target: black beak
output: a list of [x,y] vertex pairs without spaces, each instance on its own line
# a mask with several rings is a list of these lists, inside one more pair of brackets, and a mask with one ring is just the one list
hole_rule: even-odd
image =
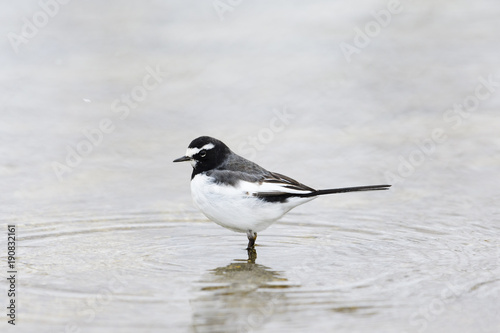
[[172,162],[181,162],[190,161],[191,159],[190,157],[184,156],[182,157],[181,157],[177,159],[176,159]]

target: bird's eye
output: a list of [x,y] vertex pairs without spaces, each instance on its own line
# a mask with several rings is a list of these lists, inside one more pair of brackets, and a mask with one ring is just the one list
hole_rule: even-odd
[[199,154],[202,158],[206,156],[206,150],[201,150]]

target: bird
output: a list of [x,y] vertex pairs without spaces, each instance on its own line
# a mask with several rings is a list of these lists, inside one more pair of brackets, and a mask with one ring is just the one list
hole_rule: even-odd
[[323,195],[349,192],[387,190],[392,185],[374,185],[327,189],[317,190],[279,173],[269,171],[255,163],[240,156],[232,151],[226,144],[219,140],[208,136],[200,136],[190,143],[184,156],[177,158],[172,162],[190,162],[193,168],[190,181],[191,193],[194,203],[204,215],[217,224],[233,231],[241,233],[246,233],[248,240],[247,250],[254,249],[257,234],[267,228],[292,209]]

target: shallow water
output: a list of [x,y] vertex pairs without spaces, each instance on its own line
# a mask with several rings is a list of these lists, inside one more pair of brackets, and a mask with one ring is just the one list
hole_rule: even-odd
[[[117,1],[62,4],[56,15],[15,52],[6,37],[2,42],[1,110],[0,135],[1,222],[17,226],[18,313],[16,328],[1,320],[2,332],[166,332],[300,332],[317,330],[344,332],[498,332],[500,328],[500,218],[499,214],[500,118],[498,37],[500,6],[495,2],[440,1],[402,2],[403,10],[347,63],[338,44],[353,41],[355,27],[362,28],[373,19],[371,12],[387,8],[387,1],[308,1],[242,2],[220,20],[211,2],[197,4],[178,1],[127,4]],[[212,135],[223,140],[236,151],[271,170],[280,172],[316,188],[392,183],[391,191],[359,193],[323,197],[295,209],[257,238],[256,254],[245,251],[246,236],[226,230],[209,221],[192,206],[189,190],[190,167],[170,162],[183,154],[189,142],[198,135]],[[2,6],[2,35],[21,31],[24,16],[30,18],[41,9],[36,2]],[[160,68],[161,83],[127,109],[120,98],[138,90],[147,74]],[[89,142],[85,132],[98,142],[72,167],[66,160],[70,151]],[[468,96],[485,96],[463,113],[450,113],[454,104],[474,101]],[[110,119],[113,129],[99,136],[96,131],[103,119]],[[68,166],[70,171],[56,174],[53,162]],[[1,231],[0,242],[5,249],[6,231]],[[490,77],[493,83],[486,87],[476,88]],[[3,293],[0,303],[7,305],[8,299]]]

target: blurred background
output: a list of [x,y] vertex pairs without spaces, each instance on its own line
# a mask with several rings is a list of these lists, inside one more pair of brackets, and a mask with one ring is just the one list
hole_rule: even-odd
[[[415,185],[425,188],[427,196],[434,196],[428,177],[458,176],[471,177],[496,171],[499,162],[496,108],[500,102],[497,91],[483,101],[455,128],[456,120],[444,120],[445,112],[474,93],[481,77],[495,76],[498,89],[498,37],[494,34],[499,7],[495,2],[437,1],[401,2],[391,13],[389,1],[357,1],[349,4],[339,1],[275,1],[271,4],[260,2],[195,2],[177,1],[123,2],[47,3],[45,10],[35,1],[4,5],[2,12],[2,111],[2,171],[5,191],[4,208],[18,214],[20,200],[24,201],[21,210],[72,209],[80,202],[87,209],[162,207],[186,202],[188,171],[170,161],[183,154],[191,139],[208,134],[224,141],[234,150],[272,170],[278,170],[317,187],[386,182],[386,170],[397,175],[401,157],[407,159],[418,143],[431,137],[433,128],[444,128],[446,138],[405,181],[405,193],[417,193]],[[70,150],[87,139],[83,132],[98,130],[101,119],[111,119],[113,131],[104,134],[101,142],[88,148],[83,144],[80,163],[71,168],[66,161]],[[274,125],[279,128],[269,135],[276,109],[292,116]],[[462,178],[461,184],[491,186],[487,176],[469,180]],[[162,74],[148,82],[152,90],[141,89],[149,69]],[[101,200],[86,200],[91,196],[106,197]]]
[[[386,1],[371,0],[341,1],[228,1],[70,1],[45,0],[17,2],[1,1],[0,151],[1,221],[19,224],[24,268],[24,328],[40,324],[50,332],[79,317],[76,304],[83,295],[99,295],[99,283],[86,289],[95,275],[109,281],[109,272],[122,267],[131,281],[142,280],[136,300],[130,290],[113,298],[116,313],[106,313],[108,306],[98,307],[103,319],[80,325],[82,332],[106,330],[121,321],[123,331],[146,327],[128,315],[130,302],[142,302],[149,332],[170,327],[178,331],[235,331],[228,321],[208,322],[202,318],[228,315],[204,311],[215,304],[193,302],[200,278],[218,266],[231,270],[230,260],[242,257],[245,238],[208,222],[191,204],[189,184],[191,166],[171,163],[183,154],[191,140],[204,134],[217,137],[238,153],[267,168],[287,175],[315,188],[324,188],[389,183],[394,185],[389,192],[350,195],[319,199],[295,210],[284,222],[270,228],[258,258],[268,258],[262,271],[273,280],[287,278],[286,287],[309,295],[307,301],[288,302],[295,294],[278,295],[282,307],[259,324],[237,329],[258,331],[313,327],[351,332],[372,330],[419,332],[452,329],[458,332],[498,332],[498,273],[499,248],[500,88],[500,4],[494,0]],[[416,274],[410,282],[385,278],[369,284],[374,303],[365,294],[334,306],[330,302],[331,273],[318,276],[313,288],[308,283],[312,277],[296,280],[290,267],[331,247],[337,273],[345,269],[344,282],[393,267],[398,277]],[[459,304],[443,301],[443,311],[428,307],[457,274],[464,289]],[[324,234],[360,248],[338,254],[339,243],[314,246],[294,237],[302,235],[325,240]],[[233,290],[233,303],[218,303],[215,308],[235,308],[247,319],[246,307],[233,304],[246,297]],[[41,306],[46,299],[61,301],[59,308],[47,309]],[[369,257],[384,258],[376,268],[364,266]],[[308,264],[308,271],[321,272],[325,261]],[[327,295],[322,306],[312,306],[323,290]],[[50,278],[52,268],[61,266],[59,278]],[[352,236],[352,228],[376,233]],[[252,284],[257,291],[262,285],[262,273]],[[89,263],[115,257],[97,268]],[[168,300],[175,289],[178,293],[175,305]],[[210,251],[200,264],[199,251]],[[149,267],[144,256],[154,253]],[[69,262],[61,267],[62,253]],[[363,247],[374,240],[376,247]],[[206,304],[202,311],[193,304]],[[379,296],[390,289],[395,294]]]

